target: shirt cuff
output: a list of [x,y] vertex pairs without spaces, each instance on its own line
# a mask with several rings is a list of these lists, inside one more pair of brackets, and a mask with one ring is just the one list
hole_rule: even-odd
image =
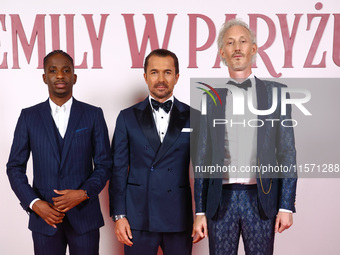
[[280,212],[284,212],[293,213],[293,211],[285,209],[280,208],[279,211]]
[[39,200],[42,200],[38,198],[34,199],[30,204],[29,207],[32,211],[33,209],[32,208],[34,203]]
[[200,212],[196,213],[196,216],[201,215],[205,215],[205,212]]

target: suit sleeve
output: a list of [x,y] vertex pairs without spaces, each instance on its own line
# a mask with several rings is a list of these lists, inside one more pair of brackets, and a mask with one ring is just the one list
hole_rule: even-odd
[[20,203],[24,210],[29,211],[29,205],[35,198],[39,197],[29,183],[26,173],[27,166],[27,162],[29,158],[31,150],[30,145],[30,140],[29,133],[27,125],[26,120],[25,110],[22,110],[14,133],[14,137],[9,158],[7,165],[7,174],[12,188],[16,195],[20,201]]
[[113,171],[109,186],[110,208],[110,214],[111,216],[123,214],[126,214],[126,188],[128,175],[129,163],[129,140],[128,133],[124,116],[123,112],[121,112],[118,117],[116,122],[116,126],[112,142],[111,149],[113,156]]
[[[285,127],[283,124],[279,125],[278,136],[276,140],[276,154],[278,165],[284,166],[291,170],[290,172],[282,173],[280,180],[279,208],[290,210],[295,212],[295,207],[296,187],[297,183],[296,162],[296,155],[295,142],[292,119],[291,114],[291,105],[287,103],[286,108],[286,115],[280,114],[280,123],[284,123]],[[289,94],[287,94],[287,98],[289,98]]]
[[87,191],[89,197],[97,197],[101,191],[105,186],[111,175],[112,163],[112,158],[110,152],[110,144],[108,136],[108,132],[105,120],[103,114],[103,112],[99,107],[94,124],[94,128],[92,134],[93,159],[94,169],[92,173],[82,186],[81,188]]
[[199,213],[206,212],[207,196],[209,180],[203,173],[195,170],[197,165],[198,168],[202,166],[209,165],[211,160],[211,146],[209,138],[208,129],[207,116],[201,116],[199,111],[196,116],[195,123],[196,129],[194,137],[194,141],[192,142],[192,146],[198,146],[195,150],[193,162],[194,176],[195,177],[194,184],[195,213]]

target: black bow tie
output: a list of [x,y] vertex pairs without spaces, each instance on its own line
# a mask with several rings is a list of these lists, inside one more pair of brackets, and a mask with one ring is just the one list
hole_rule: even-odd
[[153,99],[151,99],[152,107],[153,105],[154,110],[158,111],[159,108],[162,108],[167,114],[170,110],[172,105],[172,101],[170,100],[167,101],[163,103],[161,103]]
[[231,80],[226,83],[229,84],[237,86],[239,88],[246,90],[251,87],[251,83],[250,79],[249,79],[245,80],[245,81],[241,83],[237,83],[233,81],[231,81]]

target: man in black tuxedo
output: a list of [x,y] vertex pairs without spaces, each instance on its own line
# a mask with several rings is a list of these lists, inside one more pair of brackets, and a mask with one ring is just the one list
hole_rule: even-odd
[[191,192],[189,180],[190,144],[190,110],[189,106],[177,100],[173,95],[173,90],[179,78],[179,71],[178,60],[175,54],[165,49],[158,49],[153,51],[146,57],[144,65],[144,78],[151,94],[145,100],[121,111],[117,119],[112,145],[112,151],[114,159],[113,174],[110,183],[109,191],[110,197],[110,212],[116,224],[115,232],[119,241],[124,244],[125,254],[146,255],[156,255],[159,245],[165,254],[180,255],[191,254],[192,244],[191,232],[192,222],[192,211]]
[[[272,176],[267,175],[262,172],[250,172],[245,175],[238,173],[246,167],[257,167],[261,170],[260,166],[283,167],[293,170],[296,163],[296,155],[293,128],[289,125],[291,117],[291,108],[288,104],[286,115],[281,114],[281,90],[285,85],[275,82],[260,80],[252,74],[251,65],[257,51],[257,47],[254,35],[245,23],[236,19],[225,23],[220,32],[218,40],[219,53],[223,62],[227,65],[231,81],[226,84],[226,88],[216,89],[217,94],[221,97],[221,105],[216,106],[211,98],[207,96],[206,115],[201,116],[197,156],[195,162],[196,166],[222,166],[239,170],[237,174],[215,175],[210,178],[199,175],[195,180],[195,193],[196,215],[193,230],[194,242],[198,242],[203,238],[209,236],[209,246],[210,254],[237,254],[239,238],[242,234],[246,254],[273,254],[274,232],[281,232],[290,227],[293,222],[292,213],[295,212],[296,176],[294,172]],[[233,115],[232,109],[234,92],[242,93],[246,96],[251,96],[258,110],[268,110],[272,105],[273,100],[272,95],[273,90],[278,92],[278,103],[276,109],[270,114],[257,116],[250,111],[245,111],[243,115]],[[253,119],[258,119],[263,125],[242,126],[238,124]],[[229,125],[212,125],[215,119],[229,119]],[[278,120],[274,124],[266,119],[273,119]],[[230,125],[231,119],[239,125]],[[286,126],[280,124],[285,120]]]
[[[47,85],[49,93],[49,99],[39,104],[22,110],[15,130],[13,143],[7,166],[7,172],[12,188],[19,199],[21,206],[29,213],[29,228],[32,232],[35,254],[42,255],[56,255],[65,254],[67,244],[71,255],[95,255],[99,253],[99,228],[104,225],[98,197],[111,175],[112,159],[110,152],[110,145],[106,123],[101,109],[76,100],[73,96],[73,87],[77,79],[74,69],[73,59],[66,53],[60,50],[55,50],[47,55],[44,59],[44,69],[43,80]],[[30,153],[32,153],[33,163],[33,185],[29,185],[26,173],[26,168]]]

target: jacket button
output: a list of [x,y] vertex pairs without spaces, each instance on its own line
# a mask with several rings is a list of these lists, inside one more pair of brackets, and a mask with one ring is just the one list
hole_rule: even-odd
[[167,190],[168,194],[169,193],[173,191],[170,189]]
[[172,170],[172,168],[168,168],[168,171],[171,172]]
[[154,166],[152,166],[151,169],[151,171],[154,171]]

